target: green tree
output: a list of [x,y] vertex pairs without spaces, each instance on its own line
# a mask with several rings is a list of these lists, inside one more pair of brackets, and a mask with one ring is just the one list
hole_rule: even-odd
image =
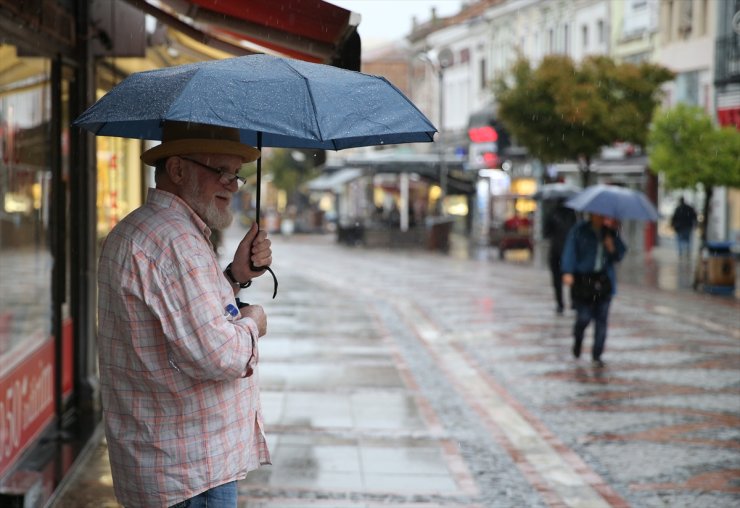
[[589,185],[591,162],[603,147],[622,140],[644,147],[652,113],[660,98],[660,85],[674,77],[670,70],[647,62],[639,65],[624,63],[617,64],[610,58],[601,56],[589,57],[577,65],[567,56],[551,55],[544,58],[538,68],[533,68],[527,59],[519,57],[508,77],[497,80],[494,84],[494,91],[498,105],[498,115],[506,127],[530,153],[545,164],[569,160],[578,161],[583,186]]
[[264,162],[265,173],[271,174],[273,178],[273,183],[277,188],[285,191],[288,198],[288,203],[298,205],[300,200],[300,188],[306,182],[317,176],[319,172],[314,163],[314,151],[308,150],[296,150],[275,148]]
[[[716,127],[709,115],[700,107],[680,104],[671,109],[658,111],[648,136],[648,151],[651,171],[663,174],[666,187],[673,189],[693,188],[700,184],[704,187],[705,197],[703,212],[705,218],[709,217],[711,200],[716,186],[740,187],[740,131],[730,127]],[[701,234],[702,242],[706,242],[706,219],[701,226]]]

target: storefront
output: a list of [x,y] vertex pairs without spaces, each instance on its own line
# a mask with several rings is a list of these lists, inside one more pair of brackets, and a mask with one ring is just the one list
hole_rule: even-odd
[[[61,366],[63,379],[70,380],[71,372],[64,371],[69,362],[55,363],[52,324],[52,294],[49,290],[55,257],[52,251],[52,171],[46,148],[50,144],[51,106],[51,59],[18,57],[16,46],[4,45],[0,49],[7,60],[14,61],[21,68],[14,77],[4,74],[0,99],[0,193],[2,204],[0,211],[0,270],[5,274],[15,273],[25,282],[21,285],[15,277],[3,276],[0,280],[0,392],[0,414],[4,415],[0,422],[0,474],[51,420],[54,414],[53,371]],[[63,327],[72,328],[67,307],[62,317]],[[68,382],[63,395],[68,396],[72,384]],[[62,344],[62,351],[70,351],[71,344]]]
[[[85,99],[86,65],[79,65],[81,53],[74,14],[55,2],[12,2],[0,0],[0,215],[0,416],[0,503],[23,498],[24,490],[50,494],[70,467],[97,423],[95,392],[90,380],[95,378],[90,287],[86,279],[90,269],[90,227],[96,210],[88,206],[86,172],[73,172],[72,167],[84,167],[87,141],[71,131],[69,124]],[[43,455],[55,456],[54,470],[38,458]],[[40,467],[30,469],[23,464],[34,460]]]

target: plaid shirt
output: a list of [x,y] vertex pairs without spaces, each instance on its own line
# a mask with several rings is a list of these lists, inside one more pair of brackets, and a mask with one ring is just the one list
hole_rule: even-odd
[[245,478],[247,473],[270,460],[263,429],[257,368],[252,377],[243,377],[258,334],[256,322],[247,318],[232,319],[225,311],[227,304],[235,304],[233,290],[222,272],[209,239],[211,230],[178,196],[150,188],[146,204],[127,216],[113,229],[104,242],[99,265],[99,357],[105,427],[116,497],[126,508],[170,506],[223,483]]

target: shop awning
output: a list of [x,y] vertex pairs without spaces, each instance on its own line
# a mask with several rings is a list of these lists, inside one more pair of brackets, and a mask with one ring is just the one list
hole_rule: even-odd
[[[440,183],[440,169],[441,163],[439,154],[429,153],[418,153],[390,150],[384,150],[383,153],[375,153],[368,155],[350,156],[339,161],[334,161],[327,163],[327,167],[339,168],[346,167],[361,168],[372,174],[386,173],[390,174],[409,173],[414,173],[431,182]],[[473,194],[475,190],[475,182],[477,178],[477,171],[465,171],[465,161],[449,153],[444,160],[447,171],[447,177],[448,193],[453,194]]]
[[308,182],[307,186],[310,191],[338,191],[342,185],[346,184],[362,176],[364,172],[360,169],[356,168],[346,168],[330,173],[324,174]]
[[[357,167],[369,168],[381,172],[393,173],[406,172],[415,172],[421,174],[435,174],[439,171],[441,163],[440,155],[433,153],[420,153],[394,150],[390,149],[368,155],[364,154],[356,156],[350,155],[344,159],[344,163]],[[465,160],[453,154],[447,154],[444,158],[444,162],[448,170],[464,171]]]
[[161,0],[157,3],[145,0],[125,0],[130,4],[199,42],[236,55],[260,52],[276,54],[313,62],[328,64],[359,71],[360,63],[360,40],[356,30],[360,20],[357,14],[322,0],[251,0],[247,2],[240,0]]
[[[620,159],[597,159],[592,162],[590,169],[591,172],[604,175],[631,174],[642,175],[646,173],[648,166],[648,160],[647,156],[636,156]],[[556,165],[558,173],[579,173],[579,166],[575,163],[560,163]]]

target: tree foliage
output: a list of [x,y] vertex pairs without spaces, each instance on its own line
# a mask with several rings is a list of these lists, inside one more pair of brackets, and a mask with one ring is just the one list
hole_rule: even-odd
[[300,188],[304,183],[317,176],[319,172],[315,167],[313,158],[310,151],[302,151],[276,148],[272,150],[264,162],[264,168],[266,173],[270,173],[273,178],[273,183],[277,188],[285,191],[288,197],[288,202],[293,203],[297,198],[297,194]]
[[588,57],[577,66],[568,56],[551,55],[544,58],[538,67],[533,68],[528,60],[521,58],[516,61],[509,77],[500,79],[493,85],[498,105],[498,115],[506,127],[532,155],[545,163],[565,161],[580,161],[586,186],[591,162],[603,147],[618,141],[630,142],[640,146],[645,145],[651,115],[660,99],[660,85],[674,77],[670,71],[657,65],[646,63],[640,64],[616,63],[610,58],[602,56]]
[[658,110],[649,135],[648,150],[651,171],[663,174],[667,186],[674,189],[693,188],[699,183],[706,187],[723,186],[731,186],[740,187],[740,132],[733,128],[720,128],[715,126],[710,116],[699,107],[680,104],[670,110]]
[[[666,186],[673,189],[694,188],[701,183],[705,190],[704,217],[708,216],[713,189],[718,186],[740,187],[740,132],[732,127],[716,127],[709,115],[700,107],[680,104],[671,109],[658,111],[648,136],[648,148],[650,167],[653,172],[663,174]],[[706,241],[706,230],[703,226],[702,237]]]

